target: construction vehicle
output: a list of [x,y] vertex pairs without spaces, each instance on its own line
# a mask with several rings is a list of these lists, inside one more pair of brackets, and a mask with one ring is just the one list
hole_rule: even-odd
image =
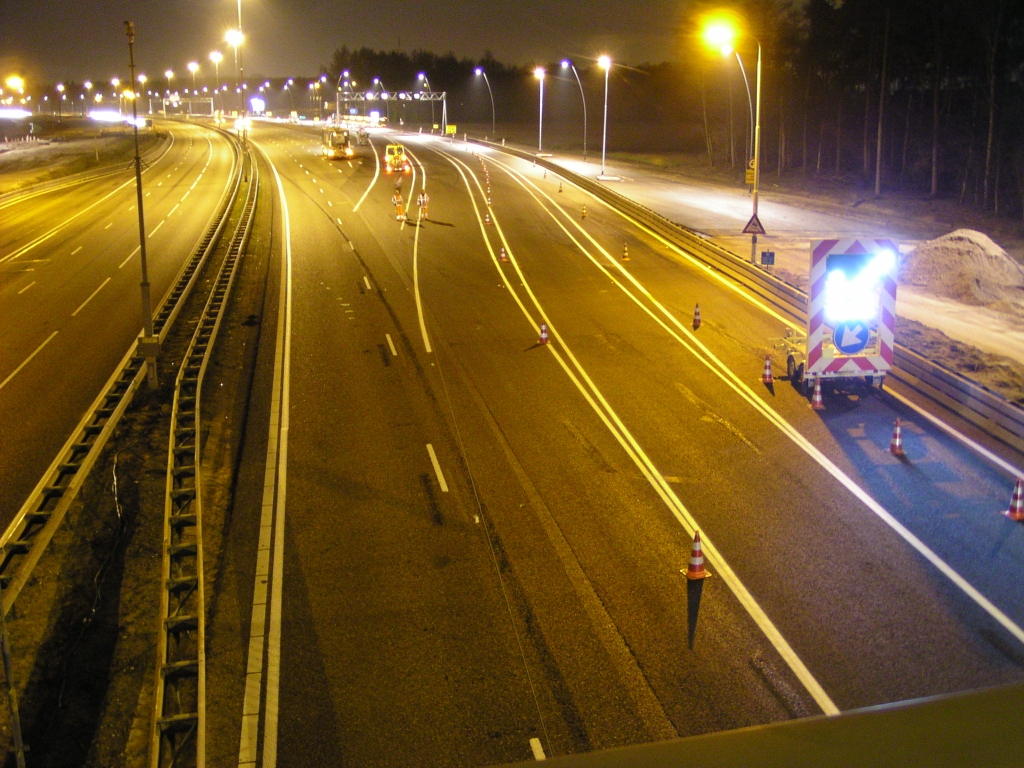
[[325,128],[322,133],[322,151],[324,156],[330,158],[335,159],[350,158],[354,156],[354,149],[352,145],[349,131],[344,128]]
[[407,157],[404,146],[400,144],[387,144],[385,154],[385,169],[386,173],[406,173],[411,172],[412,168],[411,164]]
[[790,329],[774,344],[787,352],[787,374],[792,383],[800,385],[805,393],[813,386],[816,380],[851,380],[882,388],[886,374],[892,367],[894,342],[898,247],[890,240],[861,238],[812,241],[808,322],[805,333]]

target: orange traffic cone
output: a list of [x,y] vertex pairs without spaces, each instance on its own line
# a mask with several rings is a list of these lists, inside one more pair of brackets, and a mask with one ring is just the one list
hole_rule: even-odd
[[558,192],[560,193],[564,192],[563,191],[562,183],[560,181]]
[[1003,513],[1012,520],[1019,521],[1024,521],[1024,478],[1018,478],[1015,485],[1009,510]]
[[509,262],[506,252],[505,247],[501,245],[499,253],[499,261],[505,263]]
[[902,444],[902,432],[900,419],[897,417],[890,446],[890,453],[895,456],[900,457],[905,456]]
[[547,170],[545,169],[544,171],[543,178],[546,179],[547,177]]
[[695,534],[692,546],[691,555],[688,566],[684,572],[688,580],[698,580],[706,578],[711,574],[704,569],[704,560],[699,531],[698,529]]
[[773,384],[771,361],[770,355],[766,355],[762,379],[763,384],[769,385]]
[[821,386],[821,382],[820,377],[815,379],[815,384],[811,404],[812,409],[817,410],[824,410],[824,407]]
[[628,252],[628,244],[624,244],[624,247],[622,257],[622,261],[629,261],[630,259]]
[[547,324],[542,322],[540,326],[540,334],[538,344],[548,344],[549,340]]
[[692,326],[695,331],[700,327],[702,322],[701,318],[701,314],[699,306],[699,303],[696,303]]
[[492,223],[489,211],[485,213],[484,224],[489,225]]
[[587,210],[585,205],[583,205],[582,210],[582,219],[586,219],[588,214],[587,215]]

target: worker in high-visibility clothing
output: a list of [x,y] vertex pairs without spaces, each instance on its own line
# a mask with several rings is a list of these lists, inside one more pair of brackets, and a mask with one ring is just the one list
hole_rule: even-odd
[[400,190],[396,189],[391,202],[395,208],[396,216],[396,220],[401,221],[405,220],[406,216],[404,202]]
[[424,190],[418,195],[417,202],[420,212],[421,218],[425,219],[429,218],[428,214],[429,196]]

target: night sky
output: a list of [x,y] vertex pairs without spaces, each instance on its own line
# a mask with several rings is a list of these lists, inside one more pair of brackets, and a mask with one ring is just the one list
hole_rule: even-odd
[[[243,58],[247,74],[269,76],[314,75],[339,46],[405,50],[422,49],[476,59],[489,50],[501,61],[517,64],[557,60],[567,55],[592,56],[607,52],[620,62],[634,63],[675,59],[677,17],[685,0],[601,0],[450,0],[443,2],[332,0],[243,0],[243,28],[248,36]],[[237,3],[229,0],[0,0],[0,76],[16,70],[32,79],[69,80],[106,77],[125,73],[127,56],[122,21],[135,20],[140,72],[161,72],[170,67],[185,75],[185,64],[192,59],[209,68],[208,53],[216,47],[225,53],[225,65],[233,66],[230,47],[222,42],[225,29],[236,24]]]

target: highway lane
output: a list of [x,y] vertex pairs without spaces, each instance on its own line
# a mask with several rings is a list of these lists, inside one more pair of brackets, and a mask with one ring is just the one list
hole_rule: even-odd
[[[0,253],[0,417],[7,426],[0,450],[0,477],[7,492],[0,504],[0,523],[9,521],[141,329],[139,288],[138,227],[134,182],[121,186],[107,179],[36,199],[4,211],[3,247]],[[145,207],[151,289],[155,307],[207,227],[230,176],[234,155],[226,139],[198,125],[168,124],[176,142],[144,175]],[[25,249],[53,229],[51,236]]]
[[[971,451],[888,398],[831,395],[824,416],[780,380],[771,392],[758,384],[765,347],[783,323],[589,199],[522,165],[552,198],[534,197],[494,159],[488,163],[496,223],[482,224],[485,178],[478,158],[454,147],[405,138],[419,161],[415,190],[404,180],[405,199],[413,198],[427,172],[432,218],[419,227],[394,221],[387,176],[371,188],[358,214],[349,213],[372,179],[372,166],[339,167],[315,156],[316,138],[286,129],[267,129],[293,210],[296,253],[295,382],[284,587],[280,732],[284,761],[360,759],[385,764],[487,763],[503,753],[468,740],[466,720],[426,704],[434,720],[417,715],[447,668],[424,670],[422,656],[400,654],[408,667],[383,658],[420,624],[419,601],[431,599],[429,615],[465,617],[464,599],[499,609],[489,591],[454,593],[428,566],[436,544],[458,545],[467,573],[484,578],[487,564],[470,539],[446,539],[425,520],[439,502],[445,524],[477,516],[502,554],[499,585],[515,584],[510,632],[528,640],[520,662],[534,681],[545,749],[558,753],[732,727],[818,711],[815,701],[720,577],[704,585],[693,649],[687,642],[695,596],[678,574],[688,555],[689,537],[676,518],[690,515],[706,532],[763,611],[840,709],[1021,678],[1020,644],[821,466],[831,460],[1013,617],[1019,613],[1008,572],[1019,571],[1019,530],[996,514],[1006,503],[1006,477]],[[442,680],[481,712],[479,728],[492,718],[516,723],[499,749],[524,751],[531,709],[490,710],[492,689],[452,678]],[[885,450],[896,414],[909,420],[910,462],[898,464]],[[633,300],[616,285],[622,243],[629,244],[628,272],[652,292]],[[514,663],[485,648],[458,665],[512,674]],[[557,332],[555,345],[542,348],[519,303],[538,322],[541,307]],[[454,496],[439,494],[425,442],[431,442]],[[695,340],[682,330],[699,299],[706,319]],[[325,713],[312,739],[301,723],[310,710]],[[418,576],[388,572],[403,554]],[[716,375],[714,368],[736,370],[738,381]],[[503,243],[514,263],[496,261]],[[602,254],[575,222],[608,251]],[[772,411],[795,427],[787,433]],[[413,674],[418,685],[394,685]]]
[[[847,689],[853,696],[842,707],[1019,678],[1020,645],[935,570],[885,544],[895,537],[827,478],[822,478],[792,444],[781,443],[749,405],[731,403],[710,368],[694,364],[694,355],[675,356],[668,334],[617,289],[607,292],[607,277],[574,248],[575,258],[556,259],[553,244],[567,237],[559,228],[536,221],[531,229],[516,227],[510,238],[537,280],[537,293],[580,356],[612,393],[632,393],[617,402],[627,424],[643,424],[644,442],[668,476],[680,465],[704,466],[704,473],[688,478],[695,507],[714,512],[740,555],[769,594],[783,585],[773,573],[788,573],[796,564],[808,588],[786,583],[784,591],[818,590],[830,598],[812,611],[829,631],[812,633],[808,641],[821,643],[842,626],[851,606],[859,606],[837,635],[856,639],[848,649],[838,643],[819,667],[839,673],[828,691]],[[1019,623],[1024,612],[1008,573],[1019,571],[1021,529],[998,515],[1011,484],[1005,474],[898,404],[875,398],[829,398],[833,410],[820,417],[807,409],[806,400],[784,385],[772,394],[757,384],[768,340],[782,336],[782,325],[704,278],[699,270],[679,270],[674,263],[646,255],[665,251],[652,239],[629,242],[632,259],[627,268],[686,324],[698,299],[706,320],[699,337],[728,368],[740,371],[749,391],[775,407],[830,458]],[[592,207],[585,227],[603,239],[605,253],[596,255],[616,274],[626,232],[595,215],[594,201],[557,191],[557,181],[520,164],[554,198],[562,199],[576,222],[585,202]],[[910,421],[916,439],[912,458],[904,465],[885,451],[896,415]],[[678,410],[689,406],[710,429],[700,437]],[[590,294],[603,308],[583,311],[580,297]],[[901,658],[900,675],[891,675],[892,657]],[[792,595],[777,594],[779,604],[792,604]],[[495,186],[495,211],[503,209]],[[784,633],[799,639],[800,629]]]
[[[678,569],[687,562],[689,541],[674,520],[622,513],[657,506],[659,499],[543,349],[525,353],[515,324],[521,320],[492,275],[476,275],[462,293],[501,315],[485,326],[502,352],[477,353],[479,339],[437,337],[437,354],[426,354],[416,310],[415,273],[410,270],[417,228],[393,220],[390,178],[371,191],[358,215],[347,214],[373,176],[364,164],[361,184],[313,155],[314,141],[269,131],[266,144],[285,176],[295,251],[295,313],[287,523],[281,651],[280,760],[398,764],[481,764],[532,755],[528,738],[539,738],[549,755],[763,722],[816,711],[813,702],[722,584],[690,594]],[[461,262],[481,264],[482,242],[456,172],[431,167],[429,187],[438,205],[420,231],[424,260],[454,248]],[[451,632],[453,642],[428,663],[408,647],[420,633],[430,648]],[[688,609],[698,607],[705,626],[688,649]],[[615,624],[629,623],[647,644],[640,664],[631,641]],[[623,586],[607,592],[590,577],[594,567]],[[518,388],[505,382],[510,355],[523,370]],[[575,541],[562,534],[566,516],[584,521]],[[426,446],[429,441],[450,491],[444,491]],[[436,303],[427,302],[426,326],[436,332]],[[368,303],[385,302],[376,319],[363,319]],[[315,729],[302,725],[311,712],[322,713]],[[322,297],[302,310],[304,291]],[[451,670],[482,669],[481,680]],[[366,323],[372,328],[366,339],[352,333]],[[470,336],[478,337],[481,324],[470,322]],[[551,384],[536,392],[537,377]]]

